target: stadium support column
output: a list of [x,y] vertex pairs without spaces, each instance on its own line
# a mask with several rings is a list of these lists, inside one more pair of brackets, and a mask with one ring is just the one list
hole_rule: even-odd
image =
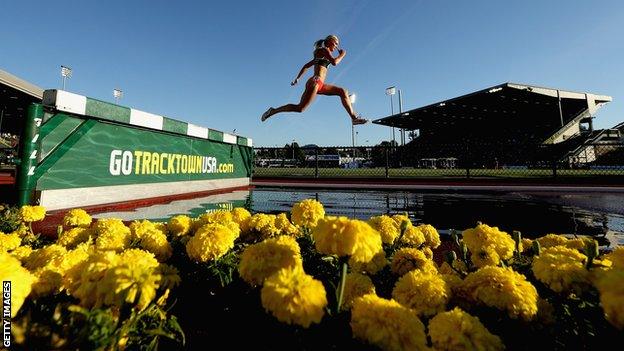
[[37,163],[37,142],[39,138],[39,127],[43,118],[43,106],[40,104],[31,104],[28,108],[28,112],[24,123],[25,123],[22,135],[20,139],[21,146],[20,147],[19,162],[17,179],[18,201],[18,206],[28,205],[32,199],[34,187],[33,178],[35,167]]
[[561,127],[565,126],[564,125],[564,123],[562,111],[561,98],[560,92],[558,89],[557,92],[558,106],[561,123]]
[[[402,90],[398,88],[399,109],[399,114],[403,113],[402,112]],[[402,146],[405,145],[405,129],[403,128],[400,129],[401,144]]]

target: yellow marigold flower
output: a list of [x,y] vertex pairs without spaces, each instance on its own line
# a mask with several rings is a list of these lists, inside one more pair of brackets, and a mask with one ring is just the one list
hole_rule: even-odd
[[199,262],[206,262],[218,259],[234,247],[234,242],[237,236],[237,234],[229,227],[221,224],[211,223],[203,226],[198,229],[193,237],[186,243],[186,250],[189,257]]
[[125,262],[129,264],[136,264],[146,268],[156,268],[160,265],[154,254],[145,250],[139,249],[128,249],[119,254],[118,256],[121,263]]
[[252,239],[257,239],[261,240],[275,236],[279,235],[280,230],[275,227],[276,216],[262,213],[257,213],[252,216],[248,222],[250,234],[253,233],[258,234],[258,236]]
[[484,246],[472,252],[471,256],[471,260],[474,265],[479,268],[486,266],[498,266],[500,263],[500,257],[493,246]]
[[40,221],[44,219],[46,214],[46,209],[42,206],[31,206],[25,205],[20,208],[20,216],[24,222],[31,222]]
[[381,298],[373,294],[369,294],[355,300],[351,312],[351,326],[354,337],[374,345],[384,350],[409,350],[413,351],[422,350],[428,350],[424,326],[414,311],[404,306],[393,300],[389,300]]
[[159,230],[153,230],[145,233],[140,241],[140,247],[154,254],[158,261],[163,262],[167,261],[171,257],[172,253],[172,248],[170,244],[167,240],[167,236],[163,231]]
[[396,214],[391,217],[395,223],[396,227],[400,230],[402,223],[405,222],[407,223],[407,228],[411,227],[412,225],[411,221],[408,216],[404,215]]
[[238,224],[242,233],[247,233],[249,230],[249,220],[251,219],[251,215],[249,211],[244,208],[240,207],[236,207],[238,208],[234,208],[231,212],[232,216],[232,220]]
[[106,218],[104,219],[98,219],[93,228],[97,236],[95,244],[98,250],[113,250],[119,252],[129,247],[132,237],[131,231],[120,219],[112,218]]
[[511,236],[507,233],[499,230],[498,227],[491,227],[485,224],[480,224],[473,228],[465,230],[462,232],[463,241],[471,252],[471,253],[480,252],[482,248],[491,246],[498,255],[500,259],[507,260],[511,258],[515,249],[515,243]]
[[395,252],[391,265],[391,269],[394,274],[401,276],[412,270],[416,269],[428,273],[437,273],[437,268],[434,262],[426,257],[424,252],[415,248],[403,248]]
[[[57,256],[52,259],[48,265],[49,267],[53,267],[55,269],[63,276],[67,275],[67,272],[77,266],[86,261],[93,252],[95,247],[87,243],[81,243],[73,249],[68,251],[63,256]],[[66,288],[65,282],[61,286],[61,288]],[[67,283],[71,283],[68,280]]]
[[322,283],[311,276],[306,274],[301,266],[295,266],[281,269],[266,279],[261,290],[261,300],[263,307],[280,321],[289,324],[296,324],[307,328],[313,323],[319,323],[323,317],[327,303],[326,292]]
[[57,244],[58,244],[67,248],[73,248],[82,243],[90,241],[95,235],[93,229],[78,226],[64,231],[60,235],[57,240]]
[[461,292],[464,298],[470,302],[474,302],[506,311],[511,318],[521,318],[528,321],[534,318],[537,312],[537,304],[538,296],[536,288],[522,275],[516,272],[512,269],[492,266],[486,266],[476,271],[469,274],[463,281]]
[[37,279],[32,286],[32,294],[35,298],[59,293],[63,289],[67,287],[64,284],[63,277],[69,270],[87,260],[91,252],[91,248],[87,243],[79,244],[76,249],[70,250],[61,255],[55,255],[45,266],[38,269],[34,272]]
[[276,216],[275,223],[275,228],[280,231],[280,235],[299,236],[301,232],[300,232],[299,228],[290,222],[285,213],[281,213]]
[[381,250],[375,254],[371,260],[363,262],[359,260],[359,256],[354,255],[349,258],[348,264],[353,272],[364,272],[373,275],[380,271],[389,263],[387,259],[383,250]]
[[586,244],[586,243],[588,239],[586,238],[575,238],[573,239],[568,239],[563,245],[568,248],[577,250],[582,251],[584,251]]
[[520,244],[520,250],[518,250],[522,253],[526,252],[528,249],[532,248],[533,242],[533,240],[526,238],[522,238]]
[[381,236],[383,243],[388,244],[392,244],[400,234],[400,227],[396,225],[395,221],[390,217],[386,215],[378,216],[371,217],[368,221],[369,225],[379,232]]
[[108,269],[102,281],[102,286],[109,288],[109,293],[105,296],[104,301],[107,305],[115,305],[121,307],[125,302],[135,306],[139,310],[144,310],[155,297],[161,278],[157,270],[158,262],[151,253],[141,250],[134,249],[126,251],[120,255],[120,263],[112,269]]
[[620,330],[624,330],[624,269],[620,268],[616,268],[601,272],[595,282],[595,285],[600,294],[600,302],[607,320],[615,327]]
[[21,238],[17,233],[7,234],[0,232],[0,252],[7,251],[11,251],[19,247],[21,244],[22,239]]
[[312,233],[317,251],[323,254],[329,255],[346,256],[355,256],[357,261],[362,262],[369,262],[382,248],[381,235],[365,222],[358,220],[351,220],[346,217],[337,217],[329,216],[320,220]]
[[26,261],[33,250],[30,246],[20,246],[11,252],[11,255],[16,258],[22,262]]
[[132,236],[132,240],[139,240],[148,232],[156,229],[154,223],[148,220],[134,220],[129,226]]
[[438,231],[432,225],[426,224],[422,224],[415,227],[417,228],[422,232],[425,238],[425,245],[426,245],[432,248],[437,248],[441,243],[440,237]]
[[445,281],[447,285],[451,290],[452,293],[455,294],[460,291],[463,282],[461,278],[457,273],[453,274],[447,274],[439,273],[440,277]]
[[167,229],[173,236],[178,237],[184,236],[188,234],[192,227],[192,222],[191,218],[185,215],[177,215],[170,218],[167,224]]
[[410,224],[406,229],[403,235],[400,240],[401,243],[408,245],[412,247],[418,247],[425,243],[426,239],[424,234],[420,228],[415,227]]
[[313,199],[306,199],[293,205],[291,212],[291,219],[294,224],[302,227],[306,227],[311,229],[315,228],[319,220],[325,216],[325,211],[321,203]]
[[135,305],[139,310],[143,309],[153,300],[161,278],[158,269],[158,262],[151,253],[137,249],[129,249],[118,255],[112,251],[95,251],[85,260],[69,269],[63,279],[67,284],[68,292],[73,296],[79,299],[81,305],[88,308],[114,305],[120,307],[127,303]]
[[28,270],[21,266],[20,261],[9,254],[5,252],[0,251],[0,281],[11,281],[11,317],[15,317],[15,316],[30,293],[32,284],[36,279]]
[[240,256],[239,273],[242,279],[251,285],[262,285],[264,280],[279,270],[283,268],[298,266],[302,266],[302,260],[299,246],[293,237],[286,236],[278,236],[280,237],[266,239],[259,243],[247,247]]
[[25,263],[26,268],[30,270],[30,271],[34,271],[45,266],[49,263],[54,259],[61,256],[65,255],[68,251],[64,247],[56,244],[52,244],[36,250],[32,251]]
[[141,221],[134,221],[130,226],[130,228],[134,238],[139,240],[140,247],[154,254],[159,261],[163,262],[170,258],[172,254],[172,248],[167,240],[166,227],[146,220]]
[[63,219],[63,224],[67,226],[76,227],[78,226],[83,227],[89,227],[92,221],[91,217],[85,210],[81,209],[72,209],[66,213]]
[[535,257],[532,264],[532,271],[536,278],[556,292],[567,292],[574,290],[581,289],[589,284],[590,278],[590,272],[583,266],[588,257],[574,249],[570,249],[564,246],[553,246],[542,249],[540,255]]
[[392,297],[401,304],[414,310],[420,316],[431,316],[441,311],[444,311],[451,296],[451,290],[444,279],[436,273],[427,273],[416,270],[407,273],[400,278],[396,283],[392,292]]
[[[227,225],[227,223],[233,222],[233,217],[231,211],[221,210],[217,210],[211,212],[205,213],[199,216],[193,224],[194,228],[192,229],[195,231],[201,227],[207,224],[215,223],[216,224]],[[241,233],[236,233],[237,236]]]
[[32,285],[31,296],[32,298],[36,299],[44,296],[51,295],[58,293],[62,284],[62,275],[56,270],[51,267],[46,266],[37,270],[33,273],[36,278]]
[[352,306],[354,301],[358,298],[368,294],[376,294],[375,288],[371,279],[367,276],[363,274],[357,273],[351,273],[347,274],[345,281],[345,285],[343,295],[343,299],[341,309],[345,310],[349,310]]
[[67,289],[69,294],[80,300],[80,305],[87,308],[103,306],[105,298],[110,292],[108,286],[104,287],[102,283],[107,270],[119,265],[120,260],[119,256],[113,251],[106,251],[94,250],[90,255],[87,260],[81,262],[69,269],[63,277],[63,284]]
[[561,235],[555,234],[548,234],[546,235],[541,237],[537,239],[536,239],[540,244],[541,248],[546,248],[561,245],[565,245],[568,240],[567,238]]
[[609,253],[604,256],[605,259],[611,261],[612,263],[613,268],[615,268],[624,269],[624,246],[618,246],[613,250]]
[[477,317],[472,316],[456,307],[453,310],[439,313],[429,321],[428,330],[434,348],[441,351],[446,350],[450,351],[461,350],[471,351],[472,350],[505,350],[504,345],[499,337],[490,333]]
[[421,249],[421,251],[424,253],[426,258],[430,260],[433,260],[433,256],[434,256],[432,249],[428,246],[426,246]]

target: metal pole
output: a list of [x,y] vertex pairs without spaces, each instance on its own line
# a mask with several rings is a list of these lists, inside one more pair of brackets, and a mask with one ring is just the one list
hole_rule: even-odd
[[1,134],[2,126],[4,111],[4,107],[0,112],[0,132]]
[[318,167],[318,163],[319,149],[317,146],[315,149],[315,178],[318,178],[319,171]]
[[65,90],[65,81],[66,77],[64,75],[62,78],[62,89]]
[[559,113],[561,121],[561,125],[563,128],[564,123],[562,111],[561,99],[560,92],[558,89],[557,91],[558,105]]
[[[399,106],[399,114],[403,113],[402,112],[402,92],[399,88],[398,92]],[[404,145],[405,143],[405,131],[402,127],[400,132],[401,134],[401,145]]]
[[354,129],[354,125],[352,125],[352,147],[355,147],[355,138],[354,133],[355,133]]
[[388,178],[389,176],[389,160],[388,149],[388,145],[384,146],[385,158],[385,177]]
[[[393,104],[393,95],[390,95],[391,103],[391,116],[394,115]],[[395,129],[396,128],[392,127],[392,137],[394,142],[396,142],[395,139]]]
[[31,201],[35,183],[33,181],[33,177],[37,160],[37,141],[39,138],[39,127],[43,117],[43,105],[33,103],[28,108],[28,112],[24,123],[24,129],[20,138],[20,145],[19,162],[17,178],[18,202],[18,206],[28,205]]

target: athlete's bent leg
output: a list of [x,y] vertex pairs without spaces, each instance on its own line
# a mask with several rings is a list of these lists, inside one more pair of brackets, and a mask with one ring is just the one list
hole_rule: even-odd
[[261,120],[264,121],[274,115],[278,113],[287,112],[295,112],[300,113],[304,111],[312,102],[316,96],[318,88],[316,84],[313,81],[309,80],[306,84],[306,88],[298,104],[287,104],[274,109],[275,108],[269,108],[262,116]]

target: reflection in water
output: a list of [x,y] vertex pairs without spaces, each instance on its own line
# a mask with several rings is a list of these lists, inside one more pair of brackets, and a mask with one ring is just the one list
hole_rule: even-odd
[[[506,192],[484,193],[452,193],[413,191],[387,191],[327,190],[262,188],[254,188],[252,206],[254,211],[274,213],[288,211],[294,202],[307,198],[316,198],[324,204],[327,213],[333,215],[345,215],[353,218],[366,219],[373,215],[402,213],[406,212],[414,223],[426,223],[442,230],[453,229],[461,230],[475,226],[477,221],[496,226],[505,231],[520,230],[526,238],[534,238],[550,233],[592,235],[605,244],[604,236],[609,232],[624,232],[624,218],[623,207],[611,208],[614,195],[588,194],[552,194]],[[624,245],[624,238],[620,233],[616,239]],[[619,199],[620,204],[624,199],[624,194]],[[608,201],[601,197],[609,197]]]
[[245,207],[253,212],[274,213],[289,212],[293,204],[307,198],[315,198],[323,203],[327,214],[348,216],[352,218],[367,219],[374,215],[406,213],[414,223],[430,223],[444,233],[449,229],[461,230],[475,226],[477,221],[496,226],[509,233],[513,230],[521,231],[524,237],[533,238],[549,233],[592,235],[604,245],[608,242],[624,245],[624,194],[573,194],[510,192],[474,193],[458,192],[390,191],[287,189],[262,187],[244,191],[237,191],[139,208],[129,211],[101,213],[93,217],[114,217],[126,220],[145,219],[164,221],[177,214],[184,214],[194,217],[218,209],[230,210],[235,207]]
[[230,210],[236,207],[250,207],[250,191],[246,190],[213,195],[191,199],[171,201],[170,203],[137,208],[128,211],[124,211],[100,213],[92,216],[96,218],[105,218],[109,217],[118,218],[125,220],[146,219],[157,221],[167,221],[170,217],[181,214],[187,215],[191,217],[196,217],[204,213],[221,209],[226,210]]

